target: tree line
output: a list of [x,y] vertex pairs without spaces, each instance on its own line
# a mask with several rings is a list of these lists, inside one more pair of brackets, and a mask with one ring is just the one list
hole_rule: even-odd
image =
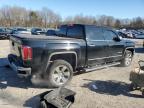
[[124,28],[139,29],[144,28],[144,18],[138,17],[130,19],[121,19],[115,18],[111,16],[102,15],[100,16],[86,16],[82,14],[77,15],[73,16],[69,16],[64,19],[62,19],[61,15],[45,7],[40,10],[30,10],[22,7],[14,6],[5,6],[0,8],[0,26],[9,27],[13,27],[17,26],[22,27],[38,27],[47,28],[51,27],[55,28],[58,26],[62,24],[71,24],[75,23],[84,24],[92,24],[100,26],[108,26],[116,28]]

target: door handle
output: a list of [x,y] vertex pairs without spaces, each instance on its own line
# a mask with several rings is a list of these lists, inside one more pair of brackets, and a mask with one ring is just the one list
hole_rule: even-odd
[[95,47],[95,44],[91,44],[88,46]]

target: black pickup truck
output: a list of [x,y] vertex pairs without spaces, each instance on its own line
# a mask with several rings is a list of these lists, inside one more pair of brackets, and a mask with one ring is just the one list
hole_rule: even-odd
[[31,76],[31,81],[36,85],[36,79],[41,79],[45,80],[46,84],[49,86],[57,87],[65,84],[70,81],[72,77],[74,72],[84,71],[83,72],[91,71],[109,66],[119,65],[124,66],[128,66],[131,64],[134,53],[134,49],[135,45],[132,41],[122,40],[114,30],[110,28],[106,27],[100,27],[92,25],[72,24],[74,25],[62,25],[58,31],[56,36],[49,36],[39,35],[35,36],[27,35],[14,35],[10,37],[11,54],[9,54],[8,58],[10,66],[17,72],[19,76]]

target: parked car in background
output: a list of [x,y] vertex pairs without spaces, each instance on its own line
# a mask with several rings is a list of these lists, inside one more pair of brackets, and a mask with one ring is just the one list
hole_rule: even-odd
[[123,38],[130,38],[132,39],[136,36],[130,32],[126,32],[118,31],[118,34]]
[[11,33],[12,34],[30,34],[32,33],[25,28],[14,28]]
[[123,38],[130,38],[127,36],[128,35],[122,32],[118,31],[117,33],[119,33],[117,34]]
[[139,29],[138,32],[142,34],[144,34],[144,29]]
[[117,30],[118,34],[124,38],[138,39],[142,39],[143,38],[143,34],[144,34],[142,31],[143,30],[132,30],[120,29],[122,30]]
[[139,34],[134,37],[137,39],[144,39],[144,34]]
[[134,38],[135,36],[135,34],[133,32],[129,31],[125,34],[127,34],[128,38]]
[[9,37],[9,33],[6,28],[0,28],[0,39],[8,39]]
[[74,25],[62,25],[57,33],[57,36],[47,36],[43,35],[33,36],[24,34],[20,35],[19,34],[11,36],[10,38],[11,52],[8,57],[9,63],[12,68],[21,76],[31,76],[31,80],[33,84],[37,84],[40,81],[44,80],[46,85],[54,87],[58,87],[67,83],[71,80],[74,72],[82,71],[84,72],[91,71],[102,68],[115,65],[128,66],[131,64],[134,53],[135,46],[134,42],[127,40],[121,39],[115,30],[105,27],[100,27],[93,25],[72,24]]
[[31,34],[34,35],[39,35],[47,33],[41,28],[32,28],[31,30]]
[[56,35],[57,30],[55,29],[48,29],[46,33],[45,32],[46,36],[52,36]]

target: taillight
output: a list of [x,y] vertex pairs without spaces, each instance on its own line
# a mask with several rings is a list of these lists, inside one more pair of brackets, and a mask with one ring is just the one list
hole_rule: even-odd
[[23,60],[31,60],[32,58],[32,48],[28,46],[22,46],[22,56]]

